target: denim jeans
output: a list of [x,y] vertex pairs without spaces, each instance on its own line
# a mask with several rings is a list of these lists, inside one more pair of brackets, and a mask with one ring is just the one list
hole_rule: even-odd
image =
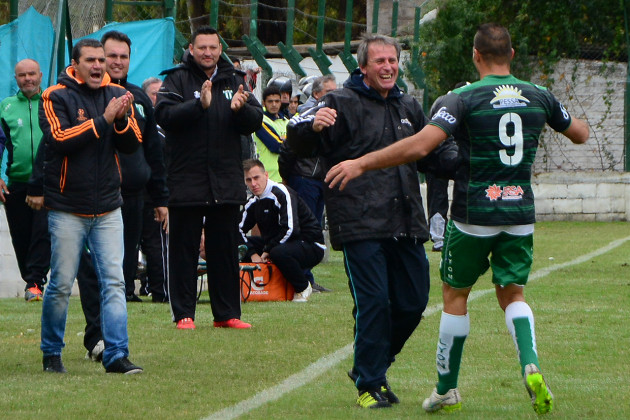
[[120,208],[101,216],[95,217],[82,217],[66,212],[50,210],[48,215],[51,240],[51,271],[50,280],[43,299],[41,337],[41,349],[44,355],[60,355],[65,344],[63,340],[65,332],[69,299],[73,283],[76,276],[82,250],[86,245],[91,251],[100,291],[101,315],[101,327],[105,344],[102,363],[106,367],[119,358],[128,356],[127,312],[126,308],[125,287],[122,269],[123,251],[123,226]]

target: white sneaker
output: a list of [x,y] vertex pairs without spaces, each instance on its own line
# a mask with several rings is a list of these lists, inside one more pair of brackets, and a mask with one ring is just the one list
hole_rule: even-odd
[[309,283],[306,289],[301,292],[297,292],[295,293],[293,298],[293,302],[307,302],[309,297],[312,293],[313,290],[311,284]]
[[461,403],[462,399],[457,388],[451,389],[445,394],[443,395],[438,394],[436,389],[434,388],[430,397],[424,400],[422,407],[426,412],[435,412],[442,409],[447,412],[461,410]]
[[90,359],[95,362],[101,362],[102,360],[104,348],[104,342],[103,340],[99,340],[92,350],[87,352],[86,356],[85,357],[86,359]]
[[531,398],[531,401],[534,409],[537,414],[544,414],[553,410],[553,395],[546,383],[541,372],[535,364],[529,364],[525,366],[524,378],[524,382],[527,390]]

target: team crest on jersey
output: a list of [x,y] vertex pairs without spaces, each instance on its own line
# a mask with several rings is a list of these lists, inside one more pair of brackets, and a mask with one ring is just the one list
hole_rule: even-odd
[[521,186],[506,186],[502,188],[495,184],[486,188],[486,197],[490,199],[490,201],[497,201],[499,198],[503,200],[518,200],[522,199],[524,192]]
[[231,100],[233,96],[233,91],[230,89],[225,89],[223,92],[223,93],[226,98],[226,99]]
[[522,91],[513,86],[503,85],[498,87],[494,90],[495,96],[490,102],[494,108],[502,108],[523,107],[527,106],[530,101],[522,95]]
[[77,112],[77,121],[78,121],[82,122],[87,121],[87,117],[85,115],[85,110],[80,108],[79,108]]

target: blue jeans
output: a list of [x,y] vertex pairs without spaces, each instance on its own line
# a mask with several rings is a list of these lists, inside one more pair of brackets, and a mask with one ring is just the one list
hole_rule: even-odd
[[122,268],[123,252],[123,226],[120,208],[101,216],[95,217],[82,217],[66,212],[50,210],[48,215],[49,229],[51,240],[51,272],[49,284],[46,288],[42,311],[41,332],[41,349],[45,356],[52,355],[60,355],[65,344],[63,340],[65,332],[69,299],[73,283],[76,276],[82,250],[86,245],[91,251],[100,291],[101,315],[101,327],[105,344],[103,356],[103,364],[106,368],[117,359],[128,356],[127,312],[126,308],[125,287]]

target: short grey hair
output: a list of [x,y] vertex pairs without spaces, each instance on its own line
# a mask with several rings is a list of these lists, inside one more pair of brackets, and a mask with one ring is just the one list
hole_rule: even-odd
[[335,83],[336,85],[336,79],[334,75],[332,74],[328,74],[317,78],[313,83],[312,87],[312,91],[311,95],[314,93],[318,93],[324,90],[324,84],[327,82],[331,81]]
[[368,49],[369,45],[375,43],[394,46],[396,49],[397,55],[397,59],[400,61],[401,47],[397,40],[391,37],[385,35],[377,34],[364,34],[358,47],[357,52],[357,57],[358,63],[360,67],[365,67],[368,62]]
[[149,86],[155,83],[160,83],[163,81],[162,80],[156,77],[149,77],[143,81],[142,86],[141,85],[142,90],[146,92]]

